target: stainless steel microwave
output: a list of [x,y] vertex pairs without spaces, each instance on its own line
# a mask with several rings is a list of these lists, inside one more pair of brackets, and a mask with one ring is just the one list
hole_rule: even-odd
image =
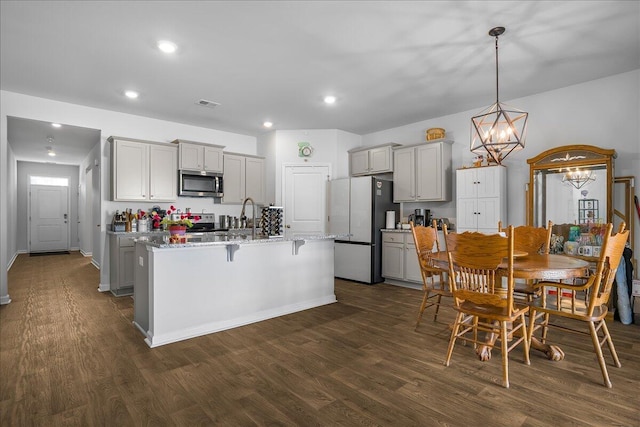
[[220,173],[179,170],[179,183],[178,194],[179,196],[202,197],[223,197],[223,175]]

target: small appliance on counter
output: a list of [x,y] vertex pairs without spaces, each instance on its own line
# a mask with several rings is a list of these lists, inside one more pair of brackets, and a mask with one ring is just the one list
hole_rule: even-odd
[[437,223],[437,228],[438,230],[442,230],[443,229],[443,225],[446,225],[448,230],[451,230],[451,225],[448,218],[438,218],[440,219],[436,219]]
[[283,235],[283,229],[282,225],[283,221],[283,207],[269,206],[262,209],[261,218],[259,222],[259,225],[262,230],[262,234],[271,237],[278,237]]
[[116,232],[125,232],[126,230],[126,223],[125,214],[120,214],[119,210],[117,210],[112,219],[111,231]]
[[423,226],[431,223],[431,217],[430,210],[426,209],[415,209],[414,214],[409,215],[409,222],[413,221],[415,225],[421,225]]

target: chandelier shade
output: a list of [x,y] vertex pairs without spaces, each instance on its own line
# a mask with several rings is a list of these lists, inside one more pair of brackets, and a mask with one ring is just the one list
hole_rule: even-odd
[[562,183],[567,183],[571,185],[577,189],[580,189],[589,183],[595,180],[596,178],[591,170],[581,170],[577,168],[573,171],[567,170],[562,179]]
[[475,116],[471,120],[471,142],[470,151],[477,154],[487,154],[487,158],[499,164],[512,152],[524,148],[526,136],[528,113],[499,102],[498,57],[498,36],[504,33],[505,27],[495,27],[488,32],[490,36],[495,37],[496,59],[496,102]]

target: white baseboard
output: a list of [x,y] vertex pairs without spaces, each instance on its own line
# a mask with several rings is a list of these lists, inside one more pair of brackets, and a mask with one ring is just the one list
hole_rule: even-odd
[[11,303],[11,299],[9,295],[7,294],[8,295],[0,296],[0,305],[5,305]]
[[81,249],[80,248],[80,252],[83,257],[90,257],[92,256],[92,252],[85,252]]
[[110,291],[110,286],[111,285],[107,284],[100,283],[98,290],[100,292],[106,292]]
[[96,269],[100,270],[100,265],[96,262],[94,261],[96,260],[92,259],[91,263]]
[[81,249],[78,247],[72,247],[68,250],[71,251],[78,251]]
[[7,271],[11,268],[19,253],[20,252],[15,252],[13,256],[9,262],[7,266]]

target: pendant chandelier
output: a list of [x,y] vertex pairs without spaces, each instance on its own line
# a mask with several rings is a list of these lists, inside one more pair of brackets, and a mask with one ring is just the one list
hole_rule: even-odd
[[488,160],[500,164],[512,152],[524,148],[528,113],[508,106],[499,101],[498,58],[498,37],[504,33],[505,27],[495,27],[488,32],[490,36],[495,37],[496,89],[496,102],[471,119],[471,151],[477,154],[487,153]]
[[572,172],[569,168],[563,177],[562,181],[570,184],[577,189],[581,188],[590,182],[594,181],[595,177],[591,170],[581,170],[577,168]]

